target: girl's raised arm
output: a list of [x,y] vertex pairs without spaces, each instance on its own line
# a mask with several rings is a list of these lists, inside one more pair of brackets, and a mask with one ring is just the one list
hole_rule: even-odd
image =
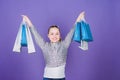
[[22,15],[23,19],[23,21],[27,23],[27,24],[30,29],[30,30],[32,33],[34,37],[36,42],[41,49],[43,49],[45,45],[46,42],[44,40],[41,36],[37,31],[31,21],[26,15]]
[[85,11],[81,12],[77,18],[75,23],[70,31],[65,38],[64,42],[66,47],[70,47],[69,46],[72,40],[75,29],[75,24],[80,21],[84,19],[84,16],[85,12],[83,12]]

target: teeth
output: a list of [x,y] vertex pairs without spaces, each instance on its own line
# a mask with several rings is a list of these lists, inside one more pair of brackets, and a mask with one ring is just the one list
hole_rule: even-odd
[[53,40],[56,40],[58,38],[53,38]]

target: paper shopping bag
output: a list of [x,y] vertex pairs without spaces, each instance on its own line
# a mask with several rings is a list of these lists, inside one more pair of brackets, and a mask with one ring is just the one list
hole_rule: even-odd
[[22,24],[22,28],[21,41],[21,46],[23,46],[27,47],[27,43],[26,32],[26,24]]
[[75,31],[73,36],[73,40],[80,43],[81,41],[81,23],[79,22],[78,21],[75,25]]
[[81,23],[81,31],[82,39],[83,41],[87,41],[88,42],[93,41],[92,33],[91,32],[89,24],[83,21],[79,22]]

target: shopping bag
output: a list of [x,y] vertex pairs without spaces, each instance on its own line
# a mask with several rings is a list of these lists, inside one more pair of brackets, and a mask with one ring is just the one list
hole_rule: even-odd
[[21,48],[23,47],[27,47],[28,49],[28,53],[32,53],[36,51],[35,50],[34,43],[33,42],[31,33],[29,28],[27,24],[23,21],[22,21],[20,25],[20,27],[17,35],[16,38],[13,49],[14,52],[21,52]]
[[22,46],[25,47],[23,46],[27,47],[27,43],[26,32],[26,24],[24,24],[26,23],[22,24],[22,28],[21,41],[21,46]]
[[91,32],[89,24],[83,21],[79,22],[81,23],[81,37],[83,41],[87,41],[88,42],[93,41],[92,33]]
[[80,43],[81,41],[81,23],[79,22],[78,21],[75,25],[75,31],[73,36],[73,40]]

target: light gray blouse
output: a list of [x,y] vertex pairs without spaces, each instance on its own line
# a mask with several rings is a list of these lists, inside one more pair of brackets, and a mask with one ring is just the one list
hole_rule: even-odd
[[71,42],[72,42],[72,38],[74,33],[75,27],[72,28],[65,38],[65,39],[59,42],[55,43],[48,42],[44,41],[44,40],[41,36],[37,31],[33,25],[30,29],[34,37],[36,42],[41,49],[43,53],[45,61],[47,67],[56,67],[61,66],[66,64],[66,62],[67,52]]

